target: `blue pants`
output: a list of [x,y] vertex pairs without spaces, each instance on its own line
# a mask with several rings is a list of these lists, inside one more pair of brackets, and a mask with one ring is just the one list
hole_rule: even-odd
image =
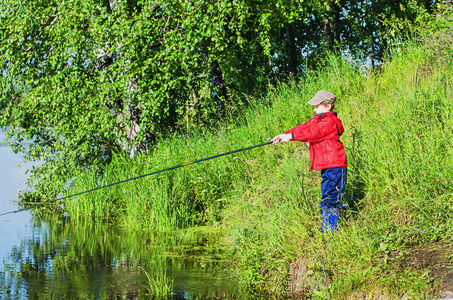
[[340,212],[342,205],[342,198],[347,181],[347,167],[338,167],[336,168],[330,168],[321,170],[322,179],[321,186],[322,191],[321,210],[323,221],[320,230],[324,232],[330,229],[338,230],[337,224],[340,217]]

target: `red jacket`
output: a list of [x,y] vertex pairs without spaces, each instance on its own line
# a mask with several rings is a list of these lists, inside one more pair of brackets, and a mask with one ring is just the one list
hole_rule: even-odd
[[292,129],[284,133],[288,134],[292,132],[294,140],[305,142],[308,142],[310,146],[311,169],[322,169],[338,167],[347,167],[347,163],[345,149],[343,143],[339,139],[344,130],[341,120],[337,117],[335,112],[330,112],[317,115],[303,124],[297,126]]

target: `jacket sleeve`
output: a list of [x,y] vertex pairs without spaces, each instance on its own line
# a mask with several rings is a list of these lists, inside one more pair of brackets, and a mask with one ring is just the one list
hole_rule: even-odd
[[292,133],[294,137],[294,140],[298,141],[307,142],[320,142],[333,131],[337,130],[335,124],[333,124],[326,119],[322,119],[320,120],[316,118],[312,118],[312,119],[285,132],[287,134]]

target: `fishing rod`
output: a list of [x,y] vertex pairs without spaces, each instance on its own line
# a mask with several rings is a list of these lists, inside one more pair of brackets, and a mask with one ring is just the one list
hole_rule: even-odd
[[172,170],[186,166],[205,161],[227,155],[259,147],[271,144],[274,142],[270,141],[265,143],[264,143],[239,149],[227,152],[209,157],[178,165],[146,174],[131,178],[109,184],[84,191],[66,196],[51,200],[28,207],[0,214],[0,216],[16,213],[24,211],[43,206],[50,203],[67,199],[73,197],[91,192],[123,183],[134,180],[160,173]]

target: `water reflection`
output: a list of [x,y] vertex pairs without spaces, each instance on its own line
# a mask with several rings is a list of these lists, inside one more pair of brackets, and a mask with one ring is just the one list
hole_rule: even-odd
[[[234,299],[237,292],[236,280],[229,271],[230,265],[229,260],[225,258],[223,248],[218,246],[219,232],[195,229],[160,235],[145,231],[124,229],[91,220],[74,220],[61,216],[57,217],[41,214],[32,217],[29,211],[0,217],[0,253],[2,260],[0,267],[0,299],[149,299],[149,278],[145,275],[164,274],[170,278],[174,278],[173,299]],[[24,188],[25,170],[16,171],[22,157],[14,155],[9,147],[0,147],[0,189],[3,193],[0,197],[0,213],[17,209],[13,201],[19,188]]]
[[91,221],[76,222],[63,218],[55,218],[47,222],[34,221],[32,234],[30,238],[22,240],[18,246],[13,248],[10,255],[4,261],[4,270],[1,274],[2,296],[27,299],[56,298],[108,299],[120,297],[129,299],[144,298],[149,294],[146,272],[151,275],[164,273],[169,277],[174,278],[174,291],[180,299],[232,299],[236,289],[235,281],[229,271],[229,261],[225,260],[222,248],[207,241],[219,239],[213,232],[194,231],[174,234],[158,235],[149,232],[127,230]]

